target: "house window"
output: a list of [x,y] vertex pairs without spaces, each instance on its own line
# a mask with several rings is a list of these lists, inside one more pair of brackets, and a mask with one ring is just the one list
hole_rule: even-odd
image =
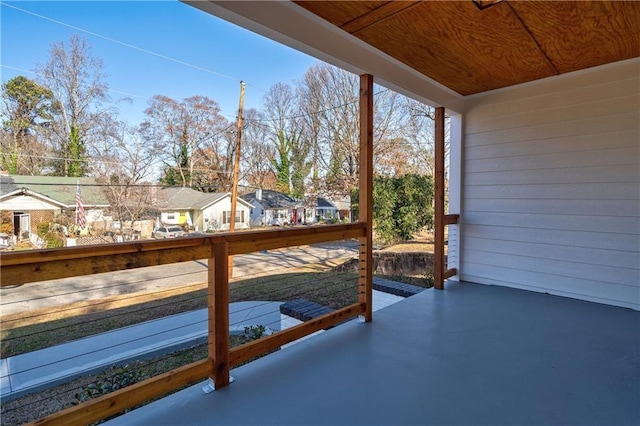
[[186,212],[180,212],[179,215],[181,218],[186,216]]
[[[236,212],[236,220],[235,218],[236,223],[239,223],[244,222],[244,210],[241,210]],[[223,211],[223,224],[228,224],[230,223],[231,211]]]
[[175,218],[175,214],[173,213],[169,213],[171,214],[167,214],[167,220],[174,220]]

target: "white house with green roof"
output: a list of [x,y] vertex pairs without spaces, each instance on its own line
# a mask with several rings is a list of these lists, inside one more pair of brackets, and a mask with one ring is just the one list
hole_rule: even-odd
[[36,233],[37,225],[42,222],[51,222],[55,216],[64,212],[75,212],[77,207],[76,194],[79,187],[85,216],[88,224],[102,219],[103,211],[109,207],[109,203],[100,186],[96,184],[95,179],[86,177],[80,178],[45,176],[0,175],[0,210],[2,214],[2,228],[1,232],[14,235],[19,239],[28,239],[31,233]]
[[[231,192],[205,193],[185,187],[171,187],[161,189],[158,194],[157,204],[161,213],[160,222],[167,225],[176,225],[192,227],[198,231],[207,231],[228,230],[231,216]],[[238,197],[236,212],[236,228],[245,229],[250,227],[250,212],[253,205]]]

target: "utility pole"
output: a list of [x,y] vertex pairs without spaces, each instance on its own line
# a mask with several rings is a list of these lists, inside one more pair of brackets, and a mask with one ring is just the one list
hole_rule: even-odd
[[[235,228],[237,207],[239,171],[241,144],[243,117],[243,110],[245,87],[245,83],[241,81],[239,106],[238,110],[235,155],[235,159],[233,175],[233,181],[231,199],[231,212],[229,232],[234,232]],[[233,277],[233,258],[230,256],[229,263],[229,277]]]

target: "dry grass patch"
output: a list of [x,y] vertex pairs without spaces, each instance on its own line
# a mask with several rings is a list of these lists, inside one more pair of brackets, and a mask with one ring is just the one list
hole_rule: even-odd
[[[207,283],[194,283],[183,287],[151,293],[137,293],[90,301],[1,317],[0,356],[4,358],[41,349],[74,340],[155,319],[207,307]],[[251,300],[286,301],[302,297],[336,308],[356,302],[356,274],[350,274],[331,272],[328,266],[316,266],[309,268],[292,269],[289,273],[234,280],[230,285],[230,302]]]

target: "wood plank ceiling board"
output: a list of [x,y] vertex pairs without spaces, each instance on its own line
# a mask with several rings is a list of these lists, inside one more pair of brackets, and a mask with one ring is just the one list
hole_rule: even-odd
[[364,15],[358,17],[340,26],[345,31],[351,34],[354,34],[367,28],[372,25],[377,24],[406,10],[419,4],[421,1],[391,1],[379,6]]
[[576,1],[554,2],[552,6],[547,2],[524,1],[526,2],[509,2],[510,6],[523,22],[559,72],[564,73],[640,56],[640,2],[628,1]]
[[640,2],[614,1],[503,1],[480,10],[472,0],[462,1],[408,1],[386,2],[358,1],[294,1],[300,6],[428,77],[462,95],[469,95],[531,81],[555,75],[640,56]]
[[538,47],[507,5],[500,4],[481,10],[470,2],[426,2],[355,34],[359,38],[431,78],[463,95],[467,95],[508,86],[557,74]]
[[339,27],[355,19],[366,15],[370,12],[384,5],[393,2],[385,1],[295,1],[293,2],[334,25]]

